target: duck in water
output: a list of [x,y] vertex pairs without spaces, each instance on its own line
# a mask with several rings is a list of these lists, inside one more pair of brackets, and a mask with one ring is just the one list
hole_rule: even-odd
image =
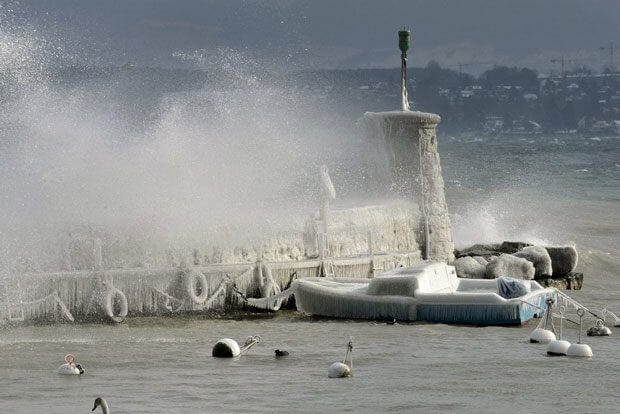
[[288,351],[276,349],[274,353],[275,353],[275,357],[282,357],[290,355]]

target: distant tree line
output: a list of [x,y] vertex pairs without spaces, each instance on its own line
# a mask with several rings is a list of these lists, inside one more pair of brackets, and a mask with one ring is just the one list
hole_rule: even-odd
[[620,77],[610,71],[600,74],[596,74],[585,66],[572,71],[565,72],[563,76],[549,76],[541,77],[534,69],[501,66],[497,66],[484,72],[477,77],[446,68],[442,68],[435,62],[430,62],[426,67],[414,70],[414,90],[412,94],[416,108],[441,114],[443,130],[471,129],[476,130],[490,117],[502,117],[507,129],[516,120],[529,120],[540,124],[545,131],[571,130],[580,128],[580,120],[588,126],[597,121],[612,121],[620,118]]
[[[585,66],[566,72],[561,76],[540,76],[536,69],[496,66],[477,76],[442,67],[432,60],[426,67],[410,69],[409,94],[414,109],[437,113],[442,116],[441,129],[445,132],[455,133],[471,130],[478,132],[489,118],[495,117],[503,119],[505,129],[510,129],[512,124],[521,121],[532,121],[540,125],[544,131],[574,130],[601,121],[612,121],[620,118],[620,74],[608,71],[598,74]],[[360,112],[397,109],[399,100],[399,69],[357,69],[353,70],[323,70],[298,73],[294,75],[295,83],[322,89],[338,110],[353,117],[359,116]]]

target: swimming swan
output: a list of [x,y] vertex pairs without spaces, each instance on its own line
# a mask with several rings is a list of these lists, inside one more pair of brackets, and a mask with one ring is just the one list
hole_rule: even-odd
[[103,414],[108,414],[110,413],[108,404],[107,404],[106,400],[98,396],[94,402],[94,406],[92,410],[90,411],[94,411],[98,408],[96,407],[101,407],[101,410]]
[[75,362],[75,357],[71,354],[69,354],[64,357],[65,363],[58,368],[58,373],[62,375],[80,375],[85,372],[83,368],[80,364]]

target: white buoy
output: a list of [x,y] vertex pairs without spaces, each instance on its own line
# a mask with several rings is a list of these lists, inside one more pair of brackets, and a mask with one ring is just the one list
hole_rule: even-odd
[[335,362],[331,364],[328,370],[328,378],[340,378],[347,377],[351,376],[351,370],[349,366],[341,362]]
[[71,354],[69,354],[64,357],[65,363],[58,368],[58,373],[62,375],[82,375],[85,371],[79,363],[75,363],[75,357]]
[[581,308],[577,310],[577,314],[580,318],[579,327],[579,339],[578,343],[573,344],[568,348],[567,353],[568,356],[572,357],[589,358],[593,356],[593,352],[589,345],[581,343],[582,327],[582,319],[585,313],[585,311]]
[[547,354],[550,356],[566,356],[569,348],[571,344],[567,341],[562,339],[563,331],[563,316],[565,311],[565,307],[561,305],[560,310],[560,318],[559,339],[550,342],[547,347]]
[[253,346],[261,342],[260,336],[256,335],[247,338],[243,346],[241,348],[235,340],[228,338],[224,338],[216,342],[212,350],[212,356],[219,358],[231,358],[240,356],[248,350]]
[[239,356],[241,352],[240,347],[236,341],[232,339],[228,338],[223,338],[216,342],[212,350],[212,356],[219,358],[230,358]]
[[[530,337],[530,343],[536,343],[547,344],[557,339],[555,333],[547,329],[547,326],[552,314],[551,308],[554,302],[554,298],[548,297],[545,302],[547,306],[544,313],[543,317],[536,328],[531,332]],[[544,329],[541,325],[544,319]]]
[[593,356],[593,353],[590,346],[586,344],[577,343],[575,344],[571,344],[567,351],[567,356],[574,357],[589,358]]
[[[339,378],[350,377],[352,374],[352,370],[353,362],[352,364],[353,337],[351,337],[347,345],[347,350],[344,357],[343,362],[335,362],[331,364],[328,370],[328,378]],[[347,364],[347,360],[349,360],[349,364]]]
[[610,336],[612,332],[611,331],[608,327],[604,325],[604,321],[602,319],[598,319],[594,327],[589,328],[587,331],[587,336]]
[[565,340],[554,340],[548,344],[547,349],[547,354],[550,356],[567,356],[568,350],[571,345],[571,343]]
[[547,344],[551,342],[556,340],[556,335],[549,330],[542,328],[535,328],[530,335],[530,343],[536,343]]

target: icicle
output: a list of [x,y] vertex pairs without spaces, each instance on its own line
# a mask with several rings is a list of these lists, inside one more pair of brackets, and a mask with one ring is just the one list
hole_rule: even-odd
[[262,298],[248,298],[247,303],[252,306],[263,309],[273,310],[273,306],[274,302],[279,301],[283,301],[294,295],[297,287],[297,281],[294,281],[290,288],[280,293],[275,295]]

